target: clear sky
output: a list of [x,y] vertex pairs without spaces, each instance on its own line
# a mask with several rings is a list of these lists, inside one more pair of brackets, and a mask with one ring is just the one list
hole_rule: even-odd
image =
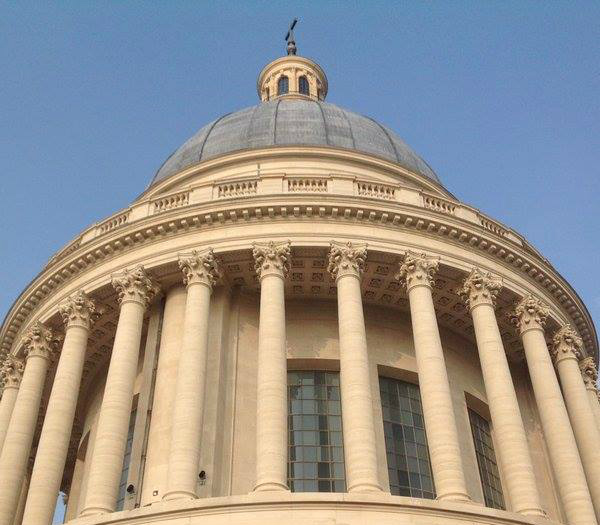
[[577,290],[598,323],[600,319],[600,288],[598,284],[600,207],[600,2],[509,1],[465,2],[294,2],[72,1],[31,3],[0,0],[0,159],[2,163],[0,194],[0,317],[4,315],[16,297],[55,252],[87,226],[128,205],[143,190],[166,157],[205,123],[227,112],[257,103],[255,77],[266,63],[284,53],[283,36],[292,17],[300,18],[295,37],[300,53],[321,63],[329,78],[328,101],[370,116],[392,128],[432,165],[447,188],[459,198],[524,234]]

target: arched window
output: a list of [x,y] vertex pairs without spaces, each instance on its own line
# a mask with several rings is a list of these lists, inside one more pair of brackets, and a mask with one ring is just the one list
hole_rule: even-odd
[[300,76],[299,79],[299,93],[305,95],[309,95],[309,84],[307,79],[306,76]]
[[288,94],[289,90],[289,80],[287,76],[281,76],[278,81],[278,95]]

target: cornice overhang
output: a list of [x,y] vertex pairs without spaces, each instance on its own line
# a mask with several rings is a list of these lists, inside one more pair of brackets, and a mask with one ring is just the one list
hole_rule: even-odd
[[[256,194],[250,197],[227,198],[192,204],[180,194],[156,199],[155,203],[162,204],[166,198],[181,204],[171,208],[159,208],[157,212],[130,222],[111,219],[110,226],[103,230],[106,221],[100,224],[98,236],[74,246],[71,251],[39,274],[17,299],[7,315],[0,331],[0,351],[5,354],[11,350],[18,334],[35,317],[34,312],[66,283],[87,271],[120,254],[168,237],[186,234],[195,229],[226,227],[234,223],[258,223],[266,221],[298,220],[360,222],[379,228],[390,228],[444,240],[451,245],[460,245],[484,255],[509,270],[520,273],[530,283],[531,291],[541,290],[554,299],[552,307],[564,313],[563,317],[576,326],[585,343],[587,352],[597,357],[597,337],[591,317],[578,295],[551,265],[526,243],[509,230],[504,230],[502,225],[457,202],[448,201],[414,190],[409,190],[420,196],[422,205],[388,201],[389,195],[382,199],[348,195],[299,193]],[[381,195],[386,195],[384,185],[371,184],[383,188]],[[125,216],[120,212],[113,217]],[[464,217],[456,216],[459,210]]]

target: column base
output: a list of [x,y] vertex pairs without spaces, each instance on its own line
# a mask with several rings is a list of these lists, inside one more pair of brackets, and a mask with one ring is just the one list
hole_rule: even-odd
[[519,509],[514,511],[517,512],[517,513],[530,516],[535,516],[547,518],[548,517],[546,513],[540,508],[527,508],[525,509]]
[[374,493],[378,493],[383,492],[382,488],[379,485],[371,483],[358,483],[347,488],[347,492],[358,493],[365,493],[369,492]]
[[173,491],[169,491],[164,494],[162,498],[163,501],[167,501],[179,499],[197,499],[197,495],[192,492],[181,490],[175,490]]
[[435,497],[437,501],[450,501],[470,503],[474,503],[468,495],[469,494],[458,492],[450,493]]
[[258,484],[254,487],[253,492],[274,491],[282,491],[291,492],[287,485],[275,482],[266,482]]
[[96,515],[101,514],[105,514],[109,513],[114,512],[114,509],[110,509],[102,507],[88,507],[83,510],[79,515],[79,517],[83,517]]

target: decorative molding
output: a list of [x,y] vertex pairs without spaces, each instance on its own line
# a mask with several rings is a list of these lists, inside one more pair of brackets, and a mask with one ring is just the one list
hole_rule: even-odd
[[67,329],[72,326],[79,326],[89,331],[92,325],[103,312],[103,310],[96,307],[95,302],[87,296],[87,294],[81,290],[79,290],[58,307],[59,312]]
[[267,275],[276,275],[284,278],[288,275],[290,268],[291,254],[290,241],[279,242],[271,241],[267,243],[253,243],[253,255],[255,263],[254,268],[260,280]]
[[578,361],[583,358],[582,349],[583,344],[582,340],[575,331],[570,324],[566,324],[559,329],[553,336],[551,352],[552,356],[556,363],[568,358],[576,359]]
[[24,361],[13,356],[8,356],[0,368],[0,388],[4,389],[9,388],[19,388],[24,369]]
[[586,357],[580,360],[579,365],[585,385],[588,390],[592,390],[598,393],[597,383],[598,377],[598,373],[594,358],[590,356],[591,357]]
[[22,339],[22,344],[26,358],[35,357],[41,357],[45,359],[50,359],[53,354],[57,353],[58,349],[59,338],[55,336],[52,330],[37,320],[29,329]]
[[202,252],[198,252],[197,250],[193,250],[190,255],[180,256],[178,264],[184,275],[183,280],[184,284],[188,286],[195,284],[202,284],[207,286],[212,289],[214,285],[223,275],[219,261],[214,255],[212,248]]
[[[454,215],[429,209],[405,205],[399,202],[370,201],[357,204],[345,203],[317,206],[300,203],[269,207],[262,204],[211,202],[188,205],[164,215],[157,214],[126,223],[106,234],[88,235],[87,231],[76,239],[77,249],[71,250],[70,244],[61,251],[61,259],[53,261],[17,300],[9,312],[1,333],[0,359],[10,351],[23,326],[40,304],[53,294],[67,282],[108,259],[170,235],[189,233],[190,229],[208,228],[238,221],[297,219],[302,217],[355,223],[359,221],[402,231],[419,230],[439,237],[446,242],[465,246],[499,262],[512,271],[519,272],[554,299],[553,306],[562,311],[577,328],[589,352],[597,352],[597,341],[590,317],[576,294],[545,260],[523,240],[523,247],[514,242],[515,233],[511,232],[509,237],[501,237],[479,226],[480,232],[475,231],[476,225],[458,215],[459,210],[470,208],[457,202]],[[356,196],[339,196],[346,200],[357,200]],[[295,198],[303,196],[291,194]]]
[[354,244],[350,241],[343,243],[332,241],[330,244],[330,249],[328,257],[328,271],[335,280],[347,275],[351,275],[360,278],[364,270],[367,256],[367,244]]
[[544,330],[545,323],[550,311],[547,305],[539,299],[530,294],[520,301],[515,307],[514,312],[510,314],[510,319],[518,328],[521,335],[527,331],[533,329]]
[[147,274],[142,265],[137,265],[133,270],[127,269],[112,277],[112,284],[118,294],[118,301],[121,305],[126,302],[137,302],[142,304],[146,309],[160,290],[158,284],[153,281]]
[[471,310],[477,306],[487,304],[495,308],[497,296],[502,287],[502,279],[493,275],[489,272],[484,272],[478,268],[474,268],[464,282],[462,287],[457,291]]
[[402,262],[399,263],[399,270],[396,275],[396,279],[404,283],[408,291],[416,286],[427,286],[433,289],[435,272],[438,270],[440,258],[428,256],[424,253],[416,253],[407,251]]

